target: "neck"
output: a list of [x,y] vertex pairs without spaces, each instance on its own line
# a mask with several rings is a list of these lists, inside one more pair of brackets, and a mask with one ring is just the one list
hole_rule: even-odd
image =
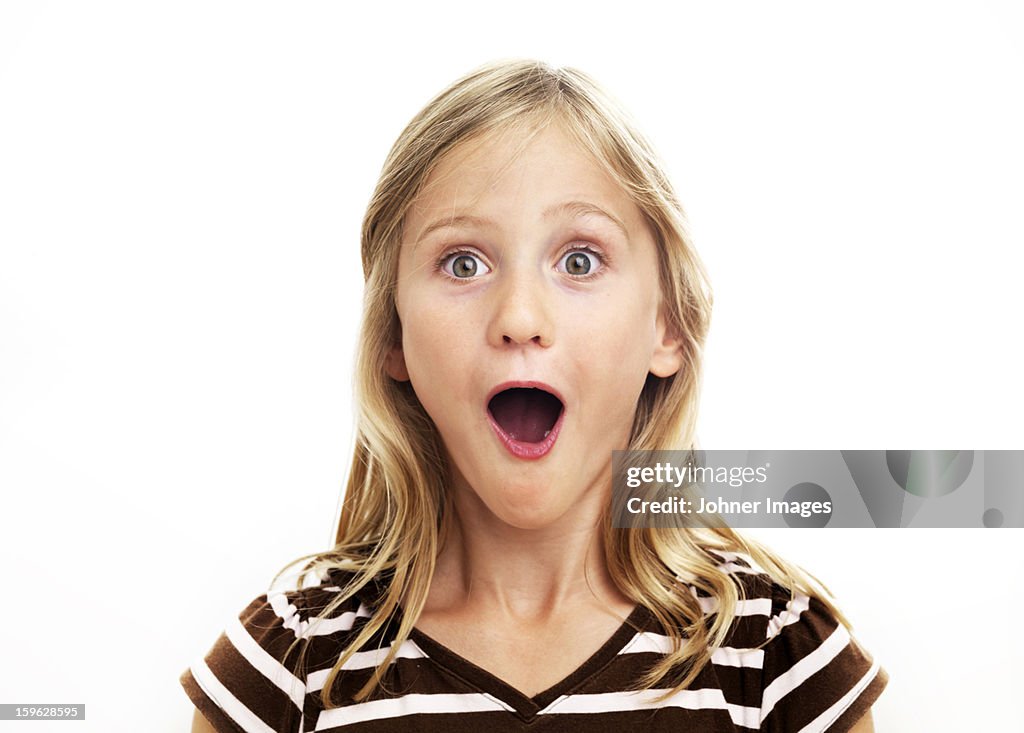
[[598,496],[585,507],[576,506],[571,514],[548,526],[538,529],[525,529],[509,525],[494,515],[471,490],[456,492],[451,508],[450,527],[436,566],[427,611],[472,611],[490,616],[525,621],[542,621],[562,612],[577,612],[582,608],[612,609],[621,613],[633,607],[612,582],[605,562],[601,514],[603,504]]

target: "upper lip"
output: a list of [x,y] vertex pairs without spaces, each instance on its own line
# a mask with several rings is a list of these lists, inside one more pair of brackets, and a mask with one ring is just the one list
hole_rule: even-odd
[[565,400],[560,392],[555,388],[550,385],[543,382],[532,380],[515,380],[502,383],[494,387],[488,394],[484,403],[489,406],[492,399],[499,393],[506,390],[514,388],[532,388],[542,390],[551,394],[561,402],[564,410],[565,408]]

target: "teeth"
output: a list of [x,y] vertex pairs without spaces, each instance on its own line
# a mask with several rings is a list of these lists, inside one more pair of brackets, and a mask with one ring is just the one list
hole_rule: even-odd
[[544,437],[547,438],[551,431],[550,430],[546,430],[544,433]]

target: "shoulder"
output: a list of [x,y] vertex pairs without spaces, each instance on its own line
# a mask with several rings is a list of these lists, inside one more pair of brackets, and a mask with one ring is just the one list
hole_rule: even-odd
[[796,730],[841,732],[848,730],[868,711],[887,683],[888,675],[856,640],[823,600],[799,589],[790,589],[775,580],[746,555],[714,551],[721,561],[719,568],[728,573],[739,587],[741,599],[736,606],[727,653],[717,652],[719,663],[755,664],[760,670],[759,715],[763,732]]
[[269,726],[275,730],[298,730],[308,689],[308,672],[333,658],[371,614],[359,597],[344,598],[338,575],[324,573],[317,584],[296,589],[269,591],[254,598],[235,616],[228,619],[222,632],[208,651],[180,675],[180,682],[193,703],[219,731],[259,730]]

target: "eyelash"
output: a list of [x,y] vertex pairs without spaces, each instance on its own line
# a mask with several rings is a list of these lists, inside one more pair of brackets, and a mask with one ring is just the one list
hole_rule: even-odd
[[567,256],[577,252],[584,252],[593,256],[598,261],[598,268],[594,271],[589,272],[583,275],[570,275],[574,280],[581,281],[589,281],[601,275],[608,266],[608,257],[598,249],[590,245],[577,245],[569,248],[562,253],[558,260],[560,264]]
[[[589,281],[602,274],[609,264],[609,258],[601,251],[590,244],[570,247],[561,253],[557,261],[560,263],[569,255],[576,252],[584,252],[593,256],[598,261],[599,266],[596,270],[583,275],[570,275],[571,278],[577,281]],[[434,269],[450,280],[460,283],[470,282],[478,278],[458,278],[448,273],[444,266],[461,255],[471,256],[481,260],[485,259],[479,253],[471,249],[459,248],[445,253],[436,261]],[[485,266],[490,267],[485,261]]]
[[477,278],[459,278],[452,275],[446,271],[445,267],[447,263],[451,262],[456,258],[462,255],[471,256],[483,261],[483,257],[477,252],[469,249],[462,248],[453,250],[447,252],[440,257],[435,264],[435,270],[450,280],[461,284],[475,280]]

